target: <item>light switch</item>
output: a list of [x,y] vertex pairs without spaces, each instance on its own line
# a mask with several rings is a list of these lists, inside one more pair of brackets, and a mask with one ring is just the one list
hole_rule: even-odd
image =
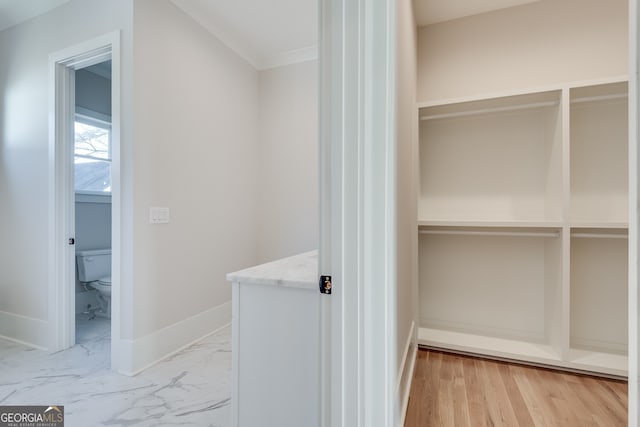
[[168,207],[150,207],[150,223],[155,224],[170,223],[170,212]]

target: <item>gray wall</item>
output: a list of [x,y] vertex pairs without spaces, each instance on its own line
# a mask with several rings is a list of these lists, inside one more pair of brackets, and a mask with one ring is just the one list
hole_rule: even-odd
[[80,202],[76,201],[75,207],[76,222],[75,220],[76,232],[76,251],[92,249],[100,249],[111,248],[111,203],[102,203]]
[[105,116],[111,116],[111,80],[93,73],[84,69],[75,72],[76,106],[99,113]]

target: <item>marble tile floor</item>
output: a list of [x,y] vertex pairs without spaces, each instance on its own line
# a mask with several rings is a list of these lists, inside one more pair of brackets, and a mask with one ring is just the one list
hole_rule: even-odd
[[108,320],[80,315],[77,320],[76,345],[64,351],[52,354],[0,339],[0,405],[46,405],[55,404],[65,406],[65,426],[228,426],[230,414],[231,378],[231,330],[227,327],[155,365],[134,377],[123,376],[109,370],[110,328]]

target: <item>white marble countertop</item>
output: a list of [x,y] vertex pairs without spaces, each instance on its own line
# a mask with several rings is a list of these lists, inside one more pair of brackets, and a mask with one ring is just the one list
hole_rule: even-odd
[[315,290],[318,286],[317,282],[318,278],[318,250],[312,251],[252,267],[232,273],[226,275],[227,280],[234,283],[266,285],[273,286]]

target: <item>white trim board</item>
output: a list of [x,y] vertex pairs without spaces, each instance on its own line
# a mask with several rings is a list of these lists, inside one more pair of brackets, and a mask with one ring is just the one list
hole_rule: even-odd
[[96,119],[110,125],[111,123],[111,116],[95,111],[82,107],[75,105],[75,114],[91,118]]
[[324,342],[321,351],[331,354],[330,373],[323,371],[321,426],[334,427],[389,426],[395,422],[394,390],[397,371],[397,340],[396,262],[395,258],[396,222],[394,201],[396,197],[395,94],[395,3],[384,0],[366,0],[359,2],[344,0],[325,0],[320,3],[321,28],[320,39],[320,222],[321,226],[319,259],[320,273],[332,275],[334,285],[329,309],[322,311],[321,325],[331,324],[329,344]]
[[25,345],[36,349],[47,350],[49,342],[48,331],[48,322],[41,319],[37,319],[8,312],[0,311],[0,338]]
[[129,376],[134,376],[161,361],[177,353],[221,329],[230,325],[232,302],[227,302],[220,305],[156,331],[150,334],[134,340],[121,340],[120,344],[126,350],[125,354],[133,355],[130,359],[120,361],[119,373]]
[[639,178],[638,165],[640,161],[640,153],[638,149],[639,128],[638,107],[639,103],[638,62],[640,55],[640,46],[638,42],[638,27],[640,23],[640,11],[638,7],[638,0],[629,0],[629,50],[628,54],[629,74],[629,98],[628,102],[629,126],[629,226],[628,257],[629,255],[628,319],[628,426],[633,427],[638,427],[640,423],[640,382],[639,327],[640,319],[638,306],[640,305],[640,295],[638,291],[639,270],[638,266],[640,253],[638,236],[639,228]]
[[415,339],[416,335],[416,323],[412,322],[405,347],[404,353],[399,370],[395,392],[394,402],[397,406],[394,412],[400,417],[396,422],[396,427],[401,427],[405,425],[406,416],[417,356],[418,347]]
[[318,45],[314,45],[308,47],[284,52],[262,60],[259,65],[258,70],[260,71],[280,67],[291,65],[308,61],[318,60]]
[[627,357],[619,354],[570,349],[561,354],[560,349],[547,344],[518,340],[514,340],[420,327],[418,331],[418,344],[426,347],[474,355],[502,360],[514,361],[518,363],[530,363],[555,368],[576,370],[622,377],[626,376]]
[[111,198],[111,194],[96,194],[76,192],[75,195],[75,203],[91,203],[108,204],[112,204]]

